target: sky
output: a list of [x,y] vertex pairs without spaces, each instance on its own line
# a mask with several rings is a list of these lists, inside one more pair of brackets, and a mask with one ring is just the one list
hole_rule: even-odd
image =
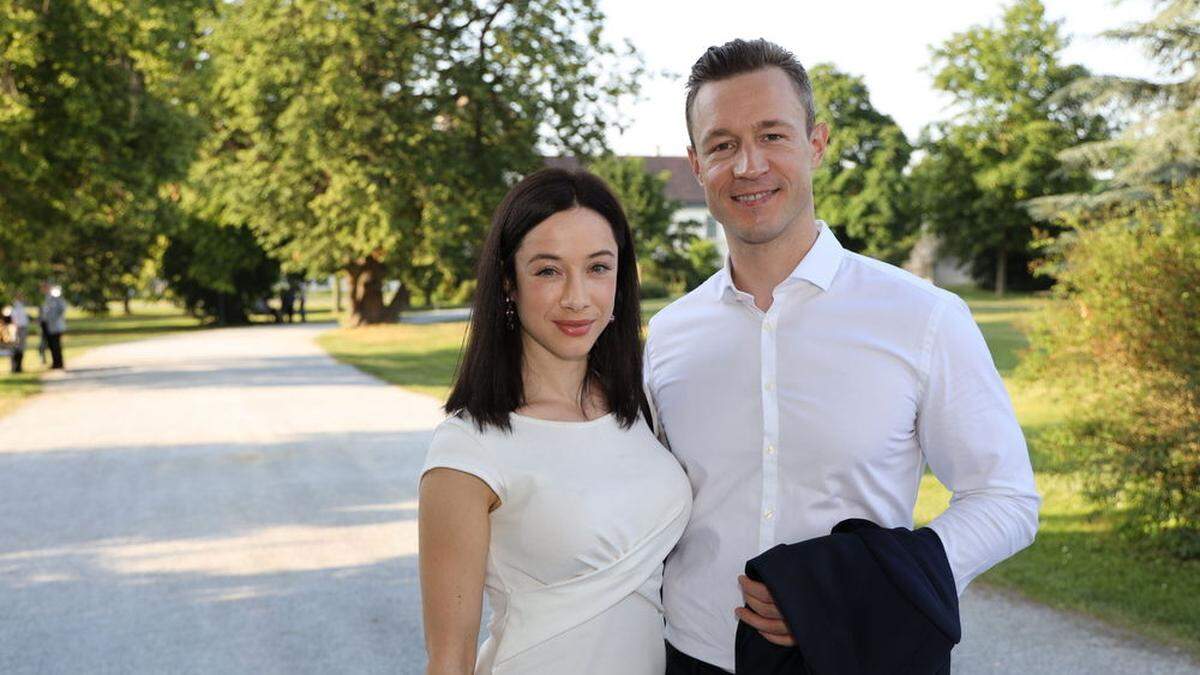
[[[643,56],[648,73],[667,73],[671,75],[646,77],[639,101],[622,107],[628,127],[623,133],[611,132],[608,142],[617,155],[683,155],[688,142],[682,112],[686,72],[707,47],[733,39],[764,37],[792,51],[805,66],[828,61],[842,71],[863,77],[876,109],[893,117],[913,142],[925,124],[948,117],[946,96],[932,89],[929,48],[976,24],[998,24],[1006,3],[999,0],[778,0],[599,0],[607,16],[605,32],[611,42],[629,39]],[[1095,73],[1155,77],[1155,69],[1136,47],[1100,38],[1099,32],[1150,18],[1154,11],[1150,0],[1044,0],[1049,18],[1063,21],[1061,30],[1072,39],[1063,61],[1082,64]]]

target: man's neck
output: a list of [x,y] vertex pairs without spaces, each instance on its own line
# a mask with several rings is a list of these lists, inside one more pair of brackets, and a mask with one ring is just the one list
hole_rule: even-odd
[[736,288],[752,295],[756,305],[762,311],[768,310],[773,302],[773,290],[792,273],[812,248],[819,234],[820,225],[814,221],[793,227],[787,234],[765,244],[747,244],[730,239],[729,250],[731,266],[731,280]]

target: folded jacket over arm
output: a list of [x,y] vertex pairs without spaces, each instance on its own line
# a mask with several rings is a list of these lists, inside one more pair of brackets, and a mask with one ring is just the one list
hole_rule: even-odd
[[794,544],[779,544],[747,562],[746,575],[767,585],[795,640],[795,647],[780,647],[769,642],[748,624],[739,623],[736,636],[736,672],[740,675],[773,673],[846,674],[950,674],[950,650],[961,638],[957,591],[940,537],[931,529],[882,528],[868,520],[852,519],[840,522],[829,535]]

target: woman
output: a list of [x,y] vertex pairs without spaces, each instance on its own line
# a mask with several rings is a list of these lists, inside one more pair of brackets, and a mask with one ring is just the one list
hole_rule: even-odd
[[[469,338],[446,409],[452,415],[435,431],[420,485],[420,561],[429,673],[662,674],[665,664],[660,595],[662,561],[682,533],[690,512],[690,486],[678,463],[656,440],[647,421],[649,410],[641,385],[640,313],[635,255],[630,229],[619,204],[601,180],[588,173],[546,169],[529,176],[512,189],[498,209],[482,253]],[[490,636],[475,656],[484,589],[491,605]]]

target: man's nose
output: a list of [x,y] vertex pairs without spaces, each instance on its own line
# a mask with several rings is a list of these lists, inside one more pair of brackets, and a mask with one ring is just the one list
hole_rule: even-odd
[[756,178],[766,173],[768,166],[763,152],[753,143],[740,145],[734,166],[734,175],[739,178]]

